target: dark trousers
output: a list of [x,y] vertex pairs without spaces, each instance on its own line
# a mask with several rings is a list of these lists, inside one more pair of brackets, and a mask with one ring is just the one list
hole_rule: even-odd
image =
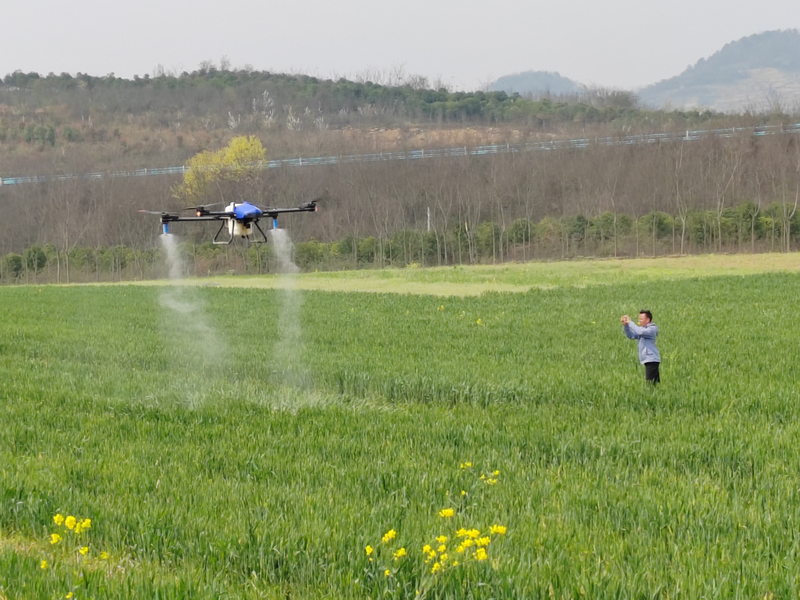
[[650,362],[644,364],[645,370],[646,381],[655,385],[660,382],[660,376],[659,372],[660,362]]

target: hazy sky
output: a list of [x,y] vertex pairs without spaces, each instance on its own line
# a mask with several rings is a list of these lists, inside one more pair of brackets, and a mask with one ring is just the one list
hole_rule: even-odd
[[460,89],[473,90],[503,75],[529,70],[556,71],[581,83],[622,88],[637,88],[678,74],[701,57],[708,57],[730,41],[767,30],[800,28],[800,0],[409,0],[393,2],[358,0],[279,2],[272,0],[136,0],[74,0],[6,0],[0,42],[0,77],[17,70],[25,71],[124,76],[151,74],[159,63],[169,70],[194,71],[202,60],[218,61],[226,55],[233,67],[249,66],[275,72],[301,72],[323,77],[353,77],[368,71],[385,73],[401,68],[407,73],[423,75]]

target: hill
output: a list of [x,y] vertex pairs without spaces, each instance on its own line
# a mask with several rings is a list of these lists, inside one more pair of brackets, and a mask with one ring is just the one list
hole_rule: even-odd
[[555,72],[537,71],[527,71],[525,72],[502,76],[488,86],[489,91],[503,91],[509,94],[517,93],[521,95],[531,94],[536,95],[546,93],[557,95],[579,94],[584,90],[582,85]]
[[656,107],[671,106],[687,109],[706,107],[718,111],[731,112],[751,109],[756,112],[774,109],[778,103],[783,110],[790,109],[800,104],[800,33],[796,29],[755,34],[727,44],[720,50],[707,59],[702,58],[679,75],[659,82],[642,89],[639,94],[643,103]]

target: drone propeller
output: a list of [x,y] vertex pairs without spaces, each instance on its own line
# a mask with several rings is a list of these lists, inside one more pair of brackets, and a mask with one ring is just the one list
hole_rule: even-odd
[[218,206],[220,206],[224,203],[220,202],[216,202],[218,203],[214,203],[202,205],[186,207],[181,210],[196,210],[194,211],[201,210],[205,210],[211,207]]

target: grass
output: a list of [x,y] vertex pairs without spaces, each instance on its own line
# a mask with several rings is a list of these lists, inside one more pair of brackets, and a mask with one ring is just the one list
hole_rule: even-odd
[[[281,289],[290,286],[294,289],[339,292],[393,293],[467,297],[488,293],[519,293],[537,289],[546,289],[660,281],[669,281],[726,275],[748,275],[772,272],[797,272],[800,267],[796,254],[765,254],[706,255],[698,256],[546,262],[511,263],[492,265],[391,269],[374,269],[307,273],[291,280],[278,276],[227,276],[184,279],[185,284],[206,287],[227,287],[267,289]],[[137,282],[137,285],[163,284],[163,282]]]
[[[777,256],[760,275],[753,263],[674,272],[639,271],[634,260],[612,269],[605,262],[524,267],[398,272],[391,277],[419,277],[430,288],[462,282],[480,285],[493,272],[501,284],[543,279],[552,287],[462,297],[206,287],[93,286],[0,288],[4,312],[0,324],[0,594],[11,597],[275,597],[429,597],[433,598],[722,597],[795,597],[798,593],[798,406],[793,376],[798,329],[788,311],[800,288],[790,261]],[[617,317],[649,307],[662,329],[663,384],[654,391],[643,384],[634,344],[622,336]],[[490,538],[486,561],[458,550],[458,528],[474,528]],[[52,523],[56,513],[92,518],[92,529],[77,537]],[[421,550],[445,534],[448,559],[428,559]],[[487,533],[494,524],[507,526],[506,535]],[[63,541],[52,546],[49,535],[61,530]],[[396,539],[380,541],[391,528]]]

